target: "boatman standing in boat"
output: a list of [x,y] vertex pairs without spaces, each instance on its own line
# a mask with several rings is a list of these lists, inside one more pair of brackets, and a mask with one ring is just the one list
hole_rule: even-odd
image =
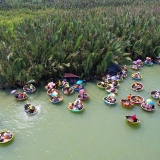
[[129,103],[131,100],[131,94],[129,94],[128,97],[127,96]]

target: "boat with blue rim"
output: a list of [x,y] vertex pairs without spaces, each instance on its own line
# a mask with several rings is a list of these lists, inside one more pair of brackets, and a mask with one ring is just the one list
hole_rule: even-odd
[[36,91],[36,87],[31,84],[28,84],[23,87],[24,92],[28,93],[28,94],[32,93]]
[[115,105],[117,102],[116,98],[112,98],[109,96],[107,96],[103,98],[104,103],[108,105]]
[[56,104],[61,102],[62,100],[63,102],[63,97],[61,96],[54,96],[56,97],[51,97],[50,100],[51,103]]

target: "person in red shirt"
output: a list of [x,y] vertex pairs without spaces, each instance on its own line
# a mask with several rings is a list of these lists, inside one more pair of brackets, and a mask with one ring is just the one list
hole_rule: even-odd
[[135,114],[131,116],[132,121],[135,122],[137,121],[136,115]]

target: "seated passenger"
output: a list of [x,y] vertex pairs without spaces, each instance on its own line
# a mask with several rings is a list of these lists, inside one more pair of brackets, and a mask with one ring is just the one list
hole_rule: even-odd
[[4,141],[4,137],[0,135],[0,142],[3,142]]
[[110,102],[112,101],[110,100],[112,100],[110,96],[108,96],[107,101]]
[[142,103],[142,107],[145,108],[146,104],[146,102],[144,100]]
[[111,101],[111,103],[115,103],[116,99],[114,98],[112,98]]
[[54,102],[58,102],[59,100],[60,99],[56,96],[55,98],[54,96]]
[[137,73],[137,78],[141,78],[140,72]]
[[133,122],[137,122],[137,120],[136,115],[132,115],[131,118]]

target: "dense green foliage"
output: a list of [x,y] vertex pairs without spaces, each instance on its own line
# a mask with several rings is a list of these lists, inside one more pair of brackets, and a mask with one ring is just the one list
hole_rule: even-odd
[[[3,8],[0,12],[0,66],[0,84],[13,85],[17,79],[26,82],[31,79],[35,79],[38,83],[44,77],[58,77],[62,76],[64,72],[70,72],[75,73],[83,77],[93,74],[104,74],[108,65],[111,61],[115,61],[119,62],[119,60],[130,57],[133,59],[140,55],[143,57],[149,56],[153,58],[160,54],[160,16],[159,2],[150,2],[146,1],[140,3],[131,1],[121,1],[117,2],[104,0],[91,2],[87,1],[82,1],[82,3],[63,1],[63,4],[60,0],[53,3],[49,6],[40,4],[20,4],[25,8],[19,8],[19,4],[14,5],[9,4],[5,4]],[[7,7],[12,9],[8,10],[7,11]]]

